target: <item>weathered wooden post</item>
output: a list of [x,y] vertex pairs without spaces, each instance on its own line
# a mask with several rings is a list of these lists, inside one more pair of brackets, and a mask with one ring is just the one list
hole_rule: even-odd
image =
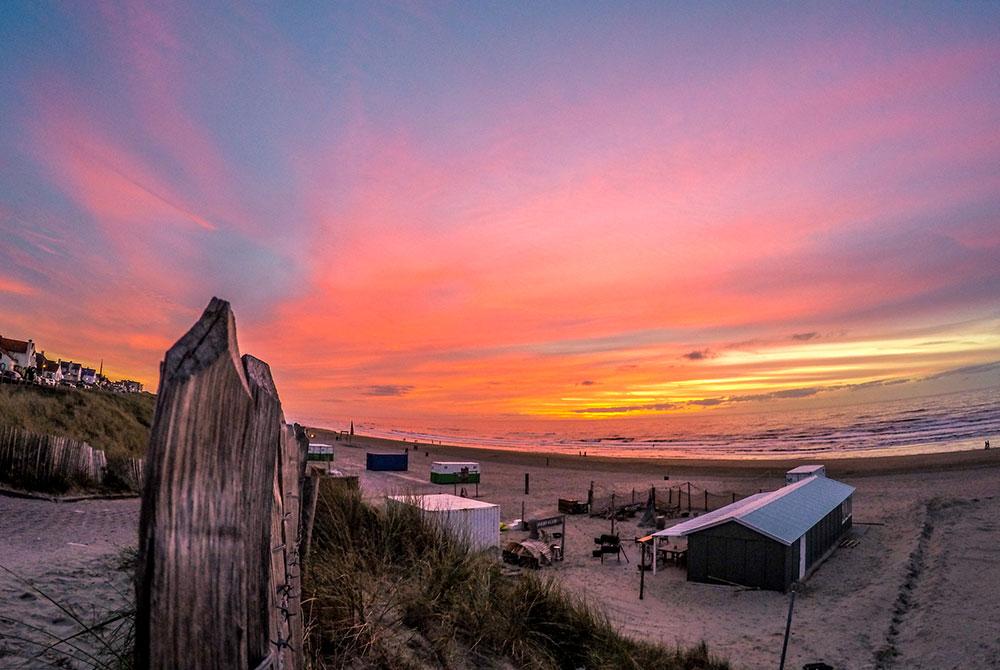
[[298,562],[299,530],[298,500],[305,449],[285,422],[268,366],[251,356],[240,358],[233,315],[228,303],[214,297],[197,323],[167,352],[161,367],[159,391],[146,464],[139,532],[139,556],[136,586],[136,668],[301,668],[301,624]]
[[640,584],[639,599],[644,600],[644,586],[646,566],[646,542],[640,542],[641,552],[641,557],[639,569],[640,571]]
[[797,585],[793,583],[790,595],[786,624],[779,666],[779,670],[784,670],[788,643],[790,632]]
[[611,496],[610,502],[611,510],[611,533],[613,536],[615,529],[615,519],[616,515],[615,502],[615,498],[616,496],[614,491],[612,491]]

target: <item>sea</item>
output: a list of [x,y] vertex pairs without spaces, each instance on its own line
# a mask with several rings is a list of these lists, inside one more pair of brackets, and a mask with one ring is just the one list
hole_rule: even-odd
[[924,397],[817,409],[731,413],[709,410],[688,414],[601,420],[555,420],[507,419],[460,424],[454,421],[439,425],[421,425],[403,421],[368,421],[357,424],[358,433],[400,440],[508,450],[645,458],[767,459],[819,456],[830,458],[863,456],[918,454],[983,449],[988,439],[994,448],[1000,448],[1000,387]]

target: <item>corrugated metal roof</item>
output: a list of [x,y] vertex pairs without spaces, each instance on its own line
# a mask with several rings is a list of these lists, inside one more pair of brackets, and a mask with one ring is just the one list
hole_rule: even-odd
[[656,536],[680,537],[728,522],[734,521],[786,545],[790,545],[851,495],[855,489],[849,485],[824,477],[809,477],[771,492],[757,494],[696,518],[657,532]]
[[388,496],[389,499],[402,503],[415,506],[422,510],[433,511],[490,508],[499,506],[494,504],[450,494],[427,494],[423,495],[400,495]]

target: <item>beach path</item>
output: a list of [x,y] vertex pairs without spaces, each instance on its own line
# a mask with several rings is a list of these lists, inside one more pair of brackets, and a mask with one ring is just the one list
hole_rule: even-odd
[[36,655],[46,646],[81,629],[75,619],[45,598],[42,592],[72,611],[82,621],[91,624],[128,605],[132,598],[130,578],[118,568],[123,550],[136,546],[139,505],[138,499],[62,503],[0,496],[0,565],[8,569],[0,572],[0,668],[32,668],[60,662],[60,667],[88,667],[87,654],[99,654],[102,644],[86,635],[74,641],[78,649],[63,647],[76,661],[52,650],[40,658]]

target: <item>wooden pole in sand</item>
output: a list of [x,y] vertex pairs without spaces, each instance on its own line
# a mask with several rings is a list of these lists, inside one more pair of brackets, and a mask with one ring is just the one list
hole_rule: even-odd
[[566,518],[563,514],[562,523],[561,536],[560,540],[562,561],[565,559],[566,537]]
[[615,518],[616,514],[615,507],[615,494],[613,491],[611,494],[611,534],[614,535],[615,529]]
[[524,493],[525,495],[529,495],[529,473],[525,473],[524,476]]
[[646,570],[646,543],[640,543],[641,549],[640,572],[640,586],[639,599],[644,600],[644,578]]
[[791,591],[788,611],[779,668],[779,670],[784,670],[786,657],[787,647],[790,634],[790,630],[796,593],[796,584],[793,584]]
[[691,482],[687,482],[687,500],[688,512],[690,512],[692,508],[691,507]]

